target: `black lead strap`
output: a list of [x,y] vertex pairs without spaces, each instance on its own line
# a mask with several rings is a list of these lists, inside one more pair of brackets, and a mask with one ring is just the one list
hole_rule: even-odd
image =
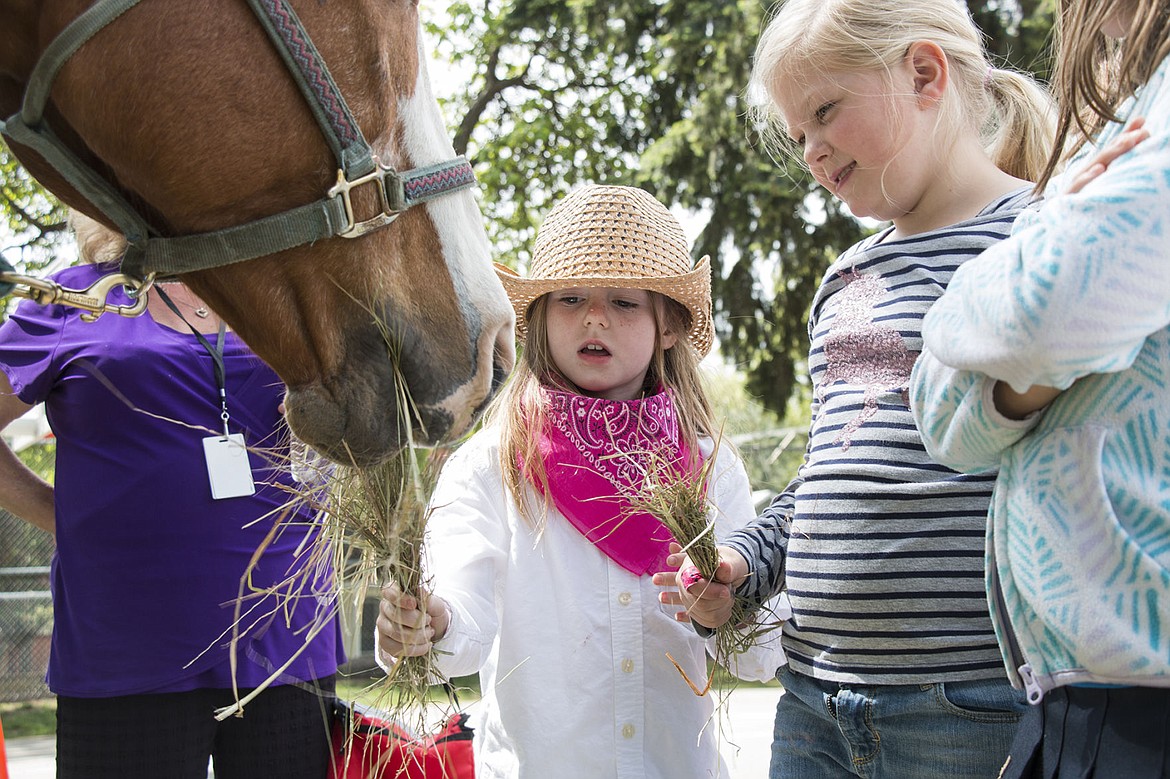
[[221,416],[224,426],[224,437],[229,436],[228,423],[230,416],[227,409],[226,394],[226,374],[223,356],[226,327],[226,323],[221,319],[219,327],[216,347],[212,346],[202,333],[197,330],[184,316],[159,284],[154,287],[163,301],[189,328],[213,360],[221,407]]

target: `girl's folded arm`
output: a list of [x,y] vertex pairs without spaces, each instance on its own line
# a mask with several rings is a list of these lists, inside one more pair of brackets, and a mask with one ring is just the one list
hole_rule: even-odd
[[998,467],[1003,453],[1027,433],[1040,419],[1036,413],[1019,420],[1008,418],[997,409],[994,399],[996,380],[976,372],[955,369],[943,364],[927,348],[916,361],[911,377],[910,388],[911,406],[924,444],[931,457],[941,464],[962,472],[973,472]]
[[[974,370],[1005,381],[1019,393],[1037,385],[1066,389],[1080,376],[1120,371],[1130,366],[1148,336],[1170,325],[1170,245],[1165,238],[1170,226],[1170,99],[1143,106],[1150,137],[1119,158],[1077,194],[1053,195],[1039,210],[1021,217],[1012,236],[966,263],[956,273],[948,289],[927,315],[923,329],[925,343],[940,361],[953,367]],[[1072,162],[1069,171],[1084,163]]]

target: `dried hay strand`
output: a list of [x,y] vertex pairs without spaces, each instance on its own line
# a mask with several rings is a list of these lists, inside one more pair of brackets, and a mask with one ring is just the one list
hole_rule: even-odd
[[[422,553],[426,524],[430,514],[429,500],[447,450],[421,448],[415,444],[409,418],[422,422],[406,389],[406,380],[399,380],[399,408],[403,410],[407,445],[395,456],[374,467],[339,466],[332,470],[323,518],[343,556],[338,567],[343,589],[358,610],[372,587],[377,592],[390,581],[425,605],[428,588],[423,571]],[[368,686],[362,694],[390,719],[403,724],[411,733],[427,732],[427,706],[432,702],[432,687],[443,682],[435,666],[435,648],[423,655],[398,658],[385,677]],[[384,327],[383,334],[393,366],[399,365],[397,342]],[[446,686],[448,706],[457,706],[453,692]]]
[[[423,572],[422,548],[426,525],[430,512],[428,501],[443,451],[426,452],[408,448],[399,456],[377,467],[368,469],[340,468],[331,483],[330,520],[344,532],[349,564],[344,577],[351,586],[358,603],[362,602],[371,586],[379,589],[385,583],[393,582],[405,593],[413,595],[425,607],[425,593],[429,591]],[[400,718],[424,707],[431,699],[431,688],[442,681],[435,667],[435,650],[425,655],[398,658],[384,679],[371,686],[370,691],[377,691],[378,706]]]
[[[376,594],[385,583],[394,582],[404,592],[418,596],[429,589],[423,572],[422,549],[426,523],[430,515],[429,496],[447,450],[425,450],[411,446],[392,459],[372,468],[334,467],[329,477],[321,520],[334,548],[341,551],[334,564],[339,576],[339,592],[358,614],[370,591]],[[436,649],[423,655],[399,658],[386,675],[368,685],[356,695],[371,714],[393,724],[401,740],[395,751],[408,764],[420,761],[429,748],[427,735],[433,731],[437,715],[441,721],[459,707],[453,688],[444,683],[436,701],[436,685],[443,682],[435,666]],[[350,754],[354,747],[352,729],[346,728],[342,749],[346,761],[357,760],[380,770],[390,779],[390,768],[384,764],[391,756],[370,751],[358,757]],[[365,742],[366,750],[378,749],[375,739]]]
[[[232,716],[242,717],[245,706],[276,681],[322,631],[329,627],[338,612],[336,554],[327,532],[320,524],[320,487],[295,490],[283,484],[275,483],[270,485],[288,492],[290,497],[283,505],[251,522],[272,521],[271,528],[253,554],[241,578],[234,606],[233,624],[207,648],[216,646],[226,639],[229,643],[229,656],[232,670],[234,703],[215,711],[216,720],[222,720]],[[282,620],[290,626],[294,607],[302,598],[314,603],[314,617],[310,623],[300,628],[303,638],[301,645],[281,666],[274,669],[268,678],[241,698],[236,681],[236,671],[241,640],[257,626],[273,620]],[[266,551],[290,529],[308,526],[310,530],[298,546],[287,578],[262,588],[253,581],[253,576]],[[249,449],[262,455],[275,468],[291,468],[289,455],[279,454],[285,447],[261,450]],[[314,518],[307,522],[296,519],[304,514]]]

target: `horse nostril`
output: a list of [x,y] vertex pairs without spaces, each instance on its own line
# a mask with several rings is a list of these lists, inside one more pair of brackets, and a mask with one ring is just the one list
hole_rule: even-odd
[[491,393],[494,395],[501,387],[508,375],[509,371],[503,362],[497,359],[493,365],[493,374],[491,386]]
[[513,321],[511,317],[496,331],[494,341],[493,366],[495,371],[503,371],[504,377],[494,376],[497,382],[493,382],[493,386],[508,374],[514,365],[516,358],[516,345]]

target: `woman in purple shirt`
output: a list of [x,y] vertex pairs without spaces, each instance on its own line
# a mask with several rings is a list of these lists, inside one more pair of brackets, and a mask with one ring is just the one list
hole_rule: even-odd
[[[26,469],[8,447],[0,447],[0,506],[56,535],[51,578],[55,622],[47,681],[58,700],[57,751],[58,779],[147,778],[204,779],[212,757],[217,779],[325,779],[330,753],[324,714],[343,652],[330,594],[332,569],[314,571],[312,584],[286,603],[271,596],[241,602],[235,669],[229,653],[242,577],[277,521],[288,521],[251,570],[245,594],[260,591],[297,574],[306,563],[310,517],[283,518],[279,508],[288,501],[289,468],[252,451],[245,455],[234,443],[242,440],[250,449],[287,451],[287,436],[278,407],[285,391],[278,378],[183,285],[167,283],[164,296],[151,294],[147,314],[132,320],[108,314],[88,324],[76,309],[23,302],[0,328],[0,427],[42,402],[57,442],[55,487]],[[295,656],[278,681],[246,706],[243,716],[217,722],[214,710],[234,703],[233,682],[246,694]],[[82,264],[55,276],[65,286],[84,289],[110,267]],[[220,498],[213,497],[210,472],[214,471]],[[324,628],[306,645],[306,637],[324,621]]]

